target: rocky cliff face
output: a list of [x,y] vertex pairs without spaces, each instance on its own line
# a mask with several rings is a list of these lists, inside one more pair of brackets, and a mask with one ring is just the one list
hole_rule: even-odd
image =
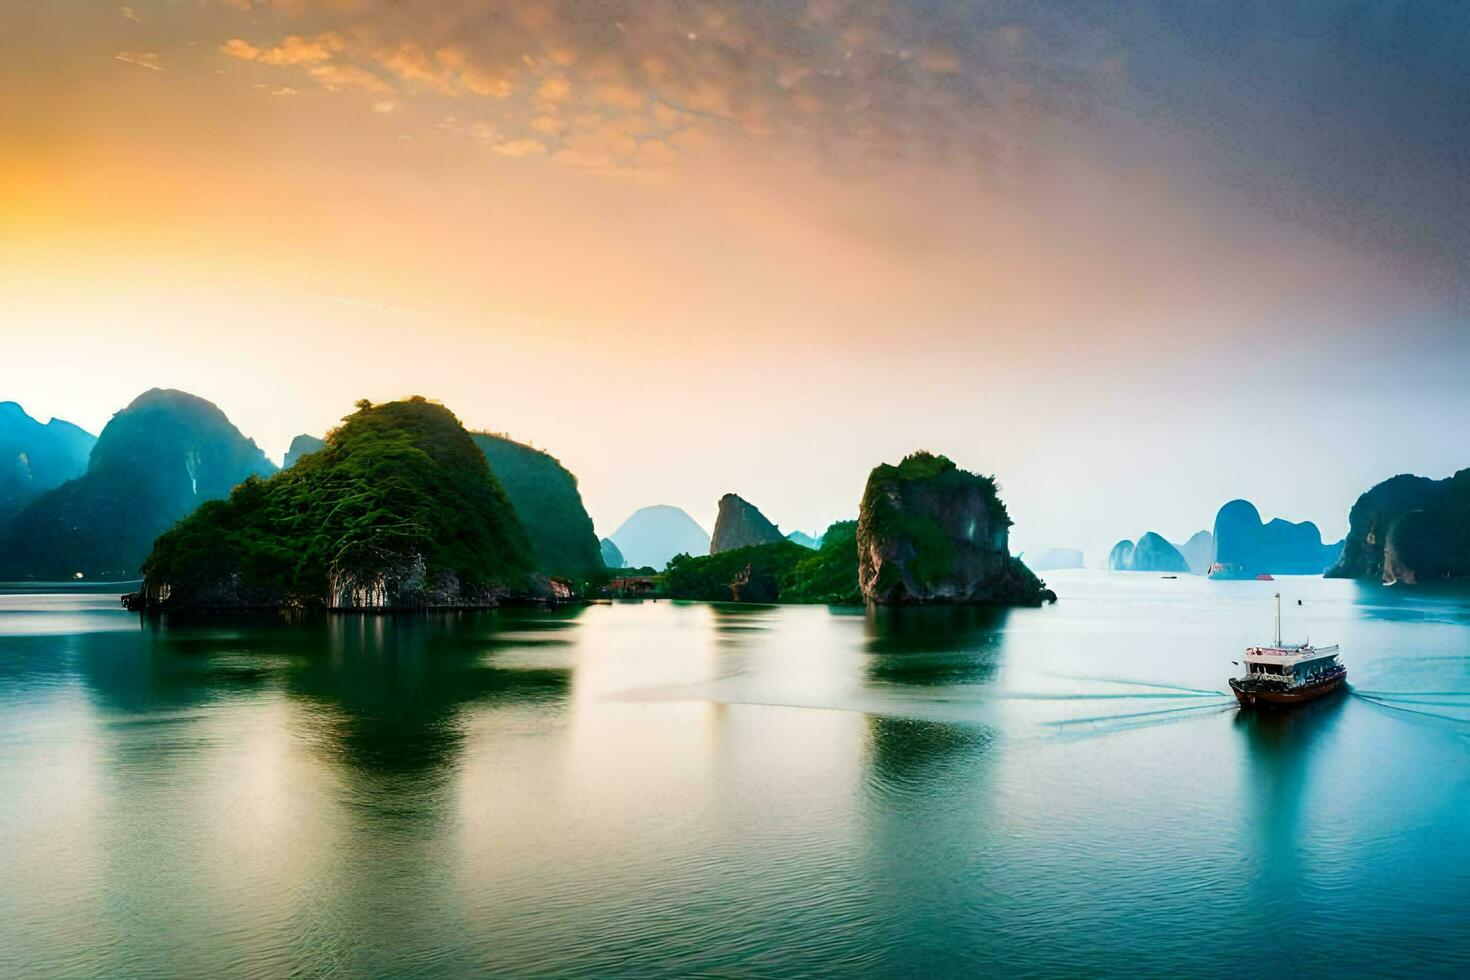
[[1170,543],[1156,532],[1147,532],[1139,540],[1135,546],[1132,557],[1133,570],[1170,573],[1189,573],[1189,566],[1183,555]]
[[85,473],[90,453],[96,438],[73,424],[54,418],[44,425],[31,417],[16,402],[0,402],[0,522],[5,520],[41,494]]
[[609,569],[620,569],[626,567],[625,559],[615,543],[609,538],[603,537],[600,541],[600,551],[604,566]]
[[1131,571],[1132,557],[1135,546],[1133,540],[1125,539],[1115,544],[1108,554],[1107,569],[1111,571]]
[[1234,574],[1247,575],[1272,574],[1303,574],[1320,575],[1337,560],[1341,552],[1342,544],[1323,544],[1319,529],[1311,522],[1292,523],[1278,518],[1264,524],[1255,506],[1244,500],[1233,500],[1224,505],[1217,514],[1214,530],[1215,561]]
[[293,439],[284,456],[282,469],[290,469],[303,456],[320,450],[325,447],[325,440],[308,434],[298,434]]
[[784,540],[782,533],[752,504],[735,494],[727,493],[719,501],[717,518],[710,544],[710,555],[740,548],[773,543]]
[[898,466],[880,465],[870,474],[862,501],[857,531],[859,584],[865,601],[882,604],[962,603],[1012,605],[1039,605],[1047,595],[1040,580],[1007,550],[1010,520],[993,479],[966,472],[944,457],[920,451],[905,458]]
[[1349,530],[1339,562],[1326,573],[1332,577],[1372,579],[1388,584],[1412,584],[1432,580],[1470,576],[1470,469],[1466,469],[1440,481],[1404,474],[1382,482],[1359,497],[1349,513]]
[[1135,543],[1127,540],[1121,541],[1110,552],[1108,566],[1109,570],[1172,573],[1189,573],[1189,565],[1180,551],[1156,532],[1147,532]]

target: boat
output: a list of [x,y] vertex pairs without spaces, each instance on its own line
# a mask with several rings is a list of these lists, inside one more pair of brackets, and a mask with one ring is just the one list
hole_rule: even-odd
[[1339,657],[1339,645],[1315,646],[1309,643],[1286,644],[1281,641],[1280,593],[1276,593],[1276,635],[1273,645],[1247,648],[1243,659],[1246,672],[1243,676],[1229,678],[1229,684],[1242,708],[1266,709],[1289,706],[1314,700],[1336,692],[1345,685],[1347,672]]

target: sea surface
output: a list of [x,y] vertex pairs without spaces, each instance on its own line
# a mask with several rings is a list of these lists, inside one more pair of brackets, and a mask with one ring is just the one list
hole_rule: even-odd
[[[1470,595],[1301,578],[1239,583],[1098,572],[1054,572],[1059,604],[1038,610],[858,610],[639,602],[540,612],[330,617],[287,626],[272,618],[147,621],[121,610],[114,594],[35,591],[0,595],[0,971],[6,977],[372,975],[659,976],[1463,976],[1470,972]],[[1287,638],[1341,643],[1352,691],[1281,716],[1240,713],[1225,685],[1244,646],[1270,638],[1275,590],[1283,592]]]

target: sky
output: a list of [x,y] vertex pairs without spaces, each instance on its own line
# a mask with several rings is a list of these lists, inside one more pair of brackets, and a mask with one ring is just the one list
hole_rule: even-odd
[[643,504],[675,503],[709,528],[721,493],[739,492],[787,531],[854,516],[868,469],[924,447],[999,479],[1013,519],[1013,551],[1081,546],[1095,562],[1113,541],[1154,530],[1180,542],[1235,496],[1340,537],[1355,496],[1395,472],[1443,476],[1470,463],[1470,8],[1452,3],[987,3],[703,0],[139,0],[126,4],[57,0],[8,6],[0,25],[0,397],[95,430],[147,387],[178,387],[210,399],[276,459],[296,432],[325,432],[360,400],[421,394],[444,402],[469,426],[505,432],[554,453],[574,472],[601,535]]

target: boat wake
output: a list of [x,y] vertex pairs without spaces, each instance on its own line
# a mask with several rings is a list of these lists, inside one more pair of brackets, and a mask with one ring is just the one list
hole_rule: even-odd
[[1216,689],[1201,689],[1180,685],[1168,684],[1138,679],[1053,673],[1043,675],[1064,680],[1105,683],[1180,692],[1197,695],[1218,695],[1224,697],[1230,697],[1228,692]]
[[1048,721],[1040,723],[1058,734],[1073,737],[1110,734],[1163,724],[1175,723],[1235,710],[1237,706],[1233,699],[1220,699],[1201,704],[1128,713]]
[[[1354,697],[1384,710],[1425,719],[1427,723],[1447,725],[1458,731],[1470,730],[1470,693],[1450,691],[1410,692],[1381,692],[1350,689]],[[1457,715],[1438,711],[1424,710],[1428,706],[1465,710],[1466,715]]]

